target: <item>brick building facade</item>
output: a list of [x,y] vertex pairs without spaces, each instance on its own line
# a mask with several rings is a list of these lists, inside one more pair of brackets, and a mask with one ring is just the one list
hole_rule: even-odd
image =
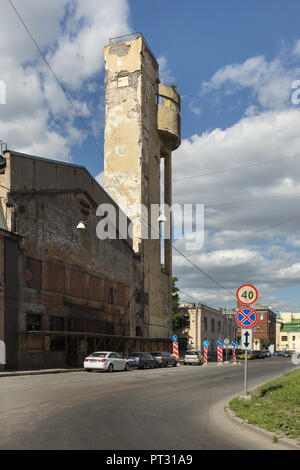
[[[154,348],[169,349],[169,337],[145,341],[144,308],[147,297],[144,288],[140,257],[132,250],[132,240],[109,239],[101,240],[96,235],[96,227],[99,220],[96,216],[97,207],[102,203],[116,204],[104,190],[90,175],[84,167],[30,156],[6,150],[5,154],[6,164],[5,171],[0,176],[0,193],[7,232],[13,239],[18,232],[19,246],[18,257],[11,247],[6,250],[11,260],[9,265],[16,270],[15,282],[11,277],[9,291],[17,289],[17,294],[8,296],[6,308],[13,309],[9,330],[17,336],[7,343],[8,368],[79,366],[84,356],[96,349],[108,348],[126,353],[135,348],[148,350]],[[78,230],[78,225],[83,220],[86,230]],[[14,351],[8,349],[14,343]]]

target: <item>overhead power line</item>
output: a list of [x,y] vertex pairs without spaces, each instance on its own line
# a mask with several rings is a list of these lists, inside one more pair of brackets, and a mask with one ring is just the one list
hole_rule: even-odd
[[[70,104],[76,115],[80,121],[83,126],[91,137],[98,151],[103,155],[103,153],[98,144],[89,127],[84,120],[80,115],[70,97],[51,66],[37,42],[33,36],[25,22],[11,0],[8,0],[12,8],[22,24],[47,66],[51,72],[55,80]],[[200,273],[206,277],[212,282],[219,287],[223,289],[230,294],[234,296],[234,293],[231,292],[225,287],[214,279],[191,260],[172,244],[171,244],[175,251],[179,253],[184,259],[197,269]],[[113,170],[108,164],[111,170],[118,181],[120,181]],[[129,196],[129,200],[132,200],[131,196],[127,193]],[[148,222],[149,227],[153,228]]]
[[229,169],[217,170],[212,172],[181,178],[173,180],[173,182],[178,182],[193,179],[219,174],[250,168],[262,165],[269,164],[282,161],[289,160],[297,158],[300,158],[300,155],[296,155],[294,156],[284,157],[276,159],[268,160],[254,163],[242,166],[230,168]]

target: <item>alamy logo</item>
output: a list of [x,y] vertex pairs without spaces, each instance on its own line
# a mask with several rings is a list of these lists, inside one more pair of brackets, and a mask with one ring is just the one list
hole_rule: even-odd
[[300,80],[297,80],[293,82],[291,88],[296,90],[292,93],[292,95],[291,100],[292,104],[296,105],[300,104]]
[[[117,210],[115,206],[111,204],[103,204],[98,207],[96,214],[100,219],[96,229],[97,237],[102,240],[109,239],[141,239],[145,240],[149,239],[180,240],[185,239],[185,249],[190,251],[201,250],[204,244],[204,204],[175,204],[170,207],[166,204],[152,204],[149,211],[145,205],[135,204],[128,204],[126,197],[122,197],[118,202],[122,210]],[[132,222],[128,225],[128,221],[126,214]]]
[[0,82],[0,104],[6,104],[6,86],[5,81],[4,83],[1,79]]

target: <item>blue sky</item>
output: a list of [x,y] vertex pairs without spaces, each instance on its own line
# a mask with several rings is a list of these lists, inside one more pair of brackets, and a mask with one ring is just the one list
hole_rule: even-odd
[[[300,4],[295,1],[259,0],[198,1],[142,0],[54,0],[45,3],[38,0],[14,0],[15,5],[84,119],[91,128],[101,150],[97,150],[91,138],[87,137],[70,107],[8,2],[3,3],[0,24],[2,39],[0,45],[1,79],[7,84],[7,105],[0,105],[0,137],[14,150],[85,165],[95,178],[103,169],[104,83],[103,48],[110,37],[138,31],[142,32],[160,63],[162,81],[177,84],[182,100],[182,146],[173,154],[174,202],[205,204],[205,243],[202,252],[186,252],[184,241],[177,241],[175,245],[211,276],[232,292],[249,280],[258,287],[262,300],[277,309],[300,311],[300,216],[298,199],[300,195],[300,105],[291,104],[292,83],[300,78],[300,39],[299,26]],[[202,302],[219,306],[234,306],[233,299],[174,253],[174,271],[183,290]],[[187,183],[179,179],[190,178]]]
[[[240,63],[250,57],[262,55],[271,60],[277,55],[279,50],[294,43],[299,35],[299,21],[300,5],[295,1],[286,2],[284,6],[282,1],[233,1],[225,2],[221,0],[208,2],[190,1],[185,5],[180,1],[150,1],[130,0],[130,32],[141,31],[157,57],[167,57],[169,67],[182,97],[182,137],[187,138],[194,134],[219,127],[227,128],[240,119],[244,112],[245,104],[249,99],[248,91],[244,90],[237,96],[225,97],[221,109],[205,97],[198,97],[201,83],[207,81],[219,69],[227,64]],[[199,117],[190,111],[189,104],[193,100],[204,109]],[[98,154],[89,161],[90,170],[96,175],[99,168]],[[73,160],[79,163],[82,159],[81,152],[73,148]],[[103,84],[105,74],[99,73],[99,82]],[[103,146],[102,132],[97,138]],[[94,145],[90,144],[88,148],[94,153]]]

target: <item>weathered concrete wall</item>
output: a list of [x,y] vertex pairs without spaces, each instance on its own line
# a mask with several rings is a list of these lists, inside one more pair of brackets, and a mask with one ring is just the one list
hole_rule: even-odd
[[[27,315],[41,316],[39,329],[46,331],[54,330],[53,321],[57,318],[63,319],[63,328],[67,331],[124,335],[135,335],[135,318],[140,306],[135,300],[135,294],[139,287],[142,278],[139,261],[127,240],[100,240],[96,235],[96,226],[99,221],[96,215],[97,206],[103,202],[112,202],[110,198],[100,186],[91,178],[84,168],[46,160],[6,153],[8,164],[6,178],[10,189],[3,198],[14,211],[14,225],[16,230],[22,237],[22,256],[19,269],[20,278],[19,331],[24,333],[28,327]],[[67,360],[60,350],[45,350],[43,339],[37,338],[35,344],[26,344],[26,352],[20,342],[20,367],[28,367],[31,360],[35,366],[64,365],[59,361]],[[86,225],[86,230],[77,230],[77,224],[83,220]]]
[[[151,210],[152,205],[165,202],[172,205],[171,169],[171,157],[166,134],[158,133],[156,96],[158,92],[159,74],[158,63],[141,36],[136,39],[105,47],[106,80],[105,167],[104,185],[107,191],[134,223],[134,250],[142,255],[144,279],[144,292],[149,298],[148,304],[144,305],[143,318],[144,335],[155,337],[169,337],[171,333],[171,300],[172,276],[171,245],[170,241],[165,243],[165,273],[161,273],[161,246],[159,238],[159,227],[154,227],[155,237],[144,240],[141,233],[142,219],[140,204],[147,206],[149,217],[148,224],[150,224]],[[165,172],[165,201],[160,200],[161,189],[160,168],[162,159],[166,159]],[[168,95],[180,102],[179,94],[165,86]],[[128,208],[124,204],[124,198],[127,198]],[[175,132],[179,132],[179,124]]]
[[[5,341],[5,298],[4,294],[5,288],[4,265],[4,248],[5,238],[3,234],[2,234],[0,229],[0,341],[6,342]],[[2,368],[3,370],[4,366],[0,364],[0,369]]]

